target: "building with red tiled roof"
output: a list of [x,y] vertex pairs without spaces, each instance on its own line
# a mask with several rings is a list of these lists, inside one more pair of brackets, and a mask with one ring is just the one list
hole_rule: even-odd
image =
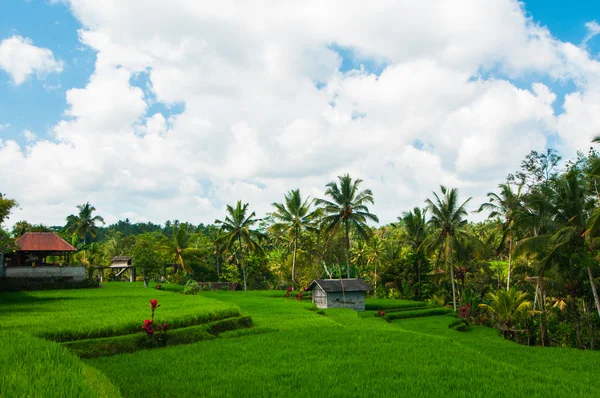
[[5,267],[24,266],[40,266],[69,265],[70,261],[70,254],[78,250],[54,232],[29,232],[16,239],[17,251],[6,256]]

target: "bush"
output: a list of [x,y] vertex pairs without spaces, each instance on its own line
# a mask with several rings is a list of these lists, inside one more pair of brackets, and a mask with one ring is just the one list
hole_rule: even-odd
[[194,295],[198,294],[201,290],[201,289],[199,285],[196,281],[192,280],[191,280],[186,283],[184,287],[183,292],[185,295]]

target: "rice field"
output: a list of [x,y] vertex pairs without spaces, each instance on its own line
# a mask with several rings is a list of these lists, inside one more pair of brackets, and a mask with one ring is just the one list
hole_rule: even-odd
[[41,291],[17,293],[0,293],[0,331],[7,329],[23,331],[36,336],[58,341],[66,341],[126,334],[140,331],[142,320],[150,318],[149,299],[157,299],[161,305],[156,311],[156,319],[169,323],[173,328],[203,323],[240,315],[239,307],[233,304],[198,296],[185,296],[150,288],[144,288],[142,283],[117,283],[105,283],[101,289],[86,289]]
[[[203,292],[198,296],[185,296],[180,293],[150,290],[135,284],[106,284],[105,288],[94,291],[40,292],[29,302],[5,300],[0,311],[3,320],[0,342],[4,358],[0,360],[5,378],[0,379],[1,397],[24,396],[119,396],[127,397],[246,396],[295,396],[318,395],[330,397],[386,396],[486,396],[583,397],[600,396],[600,381],[597,376],[600,354],[596,352],[521,346],[500,338],[495,330],[479,327],[463,334],[447,328],[454,319],[450,314],[388,321],[370,313],[380,308],[402,312],[429,311],[423,305],[397,300],[368,300],[370,310],[362,314],[342,309],[319,311],[308,301],[284,298],[284,292]],[[75,314],[80,309],[87,311],[100,303],[107,307],[116,301],[126,301],[129,305],[115,307],[129,313],[116,317],[122,328],[128,318],[147,313],[145,306],[149,296],[173,307],[173,317],[208,308],[235,309],[243,316],[251,316],[255,327],[224,332],[216,338],[189,344],[84,360],[78,359],[57,343],[33,337],[30,333],[40,335],[44,328],[33,326],[35,315],[28,312],[47,312],[64,321],[51,323],[53,330],[79,330],[79,325],[70,323],[81,318]],[[98,323],[99,328],[118,328],[108,323]],[[52,365],[58,372],[42,373]],[[71,299],[54,299],[72,294]],[[133,303],[143,301],[139,310]],[[17,368],[5,366],[17,362]]]

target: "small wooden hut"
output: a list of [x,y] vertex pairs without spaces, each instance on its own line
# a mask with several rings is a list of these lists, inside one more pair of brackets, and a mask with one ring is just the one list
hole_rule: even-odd
[[104,272],[105,268],[113,269],[118,270],[114,277],[119,277],[127,271],[129,270],[129,278],[130,282],[135,281],[135,269],[132,265],[132,258],[128,256],[116,256],[111,259],[111,265],[107,267],[95,267],[98,269],[99,277],[100,281],[103,282]]
[[308,287],[308,290],[312,291],[312,301],[319,308],[350,308],[359,311],[365,311],[365,302],[366,292],[372,290],[364,280],[360,279],[321,279],[313,281]]

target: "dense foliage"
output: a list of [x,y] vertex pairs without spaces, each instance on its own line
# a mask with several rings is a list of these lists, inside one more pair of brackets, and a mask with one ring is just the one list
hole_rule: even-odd
[[[509,176],[496,192],[490,192],[486,202],[474,207],[488,219],[475,223],[467,221],[470,198],[462,198],[457,188],[443,187],[424,202],[424,206],[399,213],[398,222],[376,227],[377,217],[367,207],[375,202],[375,194],[360,180],[344,175],[326,185],[323,198],[308,199],[298,190],[291,190],[273,205],[273,212],[259,219],[249,204],[242,201],[227,207],[223,218],[210,225],[194,225],[176,220],[160,225],[149,223],[132,223],[127,219],[106,227],[89,202],[78,207],[78,213],[68,216],[65,227],[47,227],[20,221],[13,228],[13,239],[28,231],[54,230],[81,249],[74,261],[90,266],[90,275],[95,274],[93,267],[110,265],[113,256],[132,256],[139,280],[152,278],[182,286],[191,281],[209,282],[224,281],[237,282],[246,289],[270,289],[301,288],[316,278],[362,277],[371,284],[377,297],[425,300],[437,305],[450,305],[457,313],[468,304],[470,321],[499,328],[506,337],[533,344],[597,349],[599,344],[600,304],[597,293],[600,257],[599,157],[594,150],[565,163],[553,149],[540,153],[532,151],[522,163],[520,170]],[[527,311],[511,313],[508,319],[493,310],[494,300],[514,288],[516,295],[528,303]],[[106,268],[105,280],[118,280],[123,277]],[[8,210],[2,214],[5,219],[16,204],[1,196]],[[4,231],[2,247],[11,247]]]

